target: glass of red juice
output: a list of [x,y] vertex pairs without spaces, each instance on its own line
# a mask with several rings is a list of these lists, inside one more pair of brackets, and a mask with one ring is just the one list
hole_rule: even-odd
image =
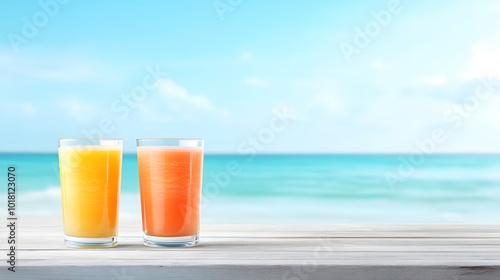
[[200,207],[204,150],[204,140],[196,138],[153,138],[149,139],[137,139],[137,151],[139,174],[142,220],[144,244],[151,247],[191,247],[197,245],[199,241]]

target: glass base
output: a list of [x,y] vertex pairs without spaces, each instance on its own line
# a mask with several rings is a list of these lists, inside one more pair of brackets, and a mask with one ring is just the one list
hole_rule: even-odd
[[74,248],[108,248],[115,247],[117,244],[117,237],[115,236],[107,238],[82,238],[69,236],[65,235],[65,244],[67,247]]
[[190,236],[174,237],[164,237],[152,236],[145,234],[143,237],[144,241],[144,245],[150,247],[192,247],[198,245],[199,241],[199,236],[198,234]]

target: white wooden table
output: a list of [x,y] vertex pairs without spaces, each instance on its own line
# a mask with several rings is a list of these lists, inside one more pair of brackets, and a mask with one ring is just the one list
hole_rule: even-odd
[[118,247],[109,249],[68,249],[63,245],[62,228],[59,222],[43,220],[19,220],[17,264],[15,273],[8,271],[6,262],[7,232],[2,228],[2,260],[0,279],[114,279],[118,280],[161,279],[286,279],[295,280],[318,279],[406,279],[500,279],[500,226],[450,225],[401,226],[285,225],[208,225],[203,227],[199,246],[192,248],[173,248],[165,249],[147,248],[142,245],[140,223],[121,223]]

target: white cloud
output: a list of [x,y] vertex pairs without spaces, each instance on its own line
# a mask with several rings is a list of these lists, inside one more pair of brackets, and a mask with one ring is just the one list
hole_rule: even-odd
[[346,95],[342,95],[339,90],[335,81],[331,79],[313,79],[301,78],[292,81],[290,85],[292,90],[300,94],[303,98],[307,98],[306,100],[302,99],[300,108],[301,107],[308,111],[309,113],[318,111],[332,115],[342,115],[348,112],[348,98]]
[[[457,129],[449,134],[452,141],[449,141],[450,146],[444,147],[449,151],[461,151],[481,153],[496,153],[500,152],[500,148],[498,144],[500,141],[500,132],[496,128],[500,126],[500,114],[498,114],[498,109],[500,106],[500,96],[492,95],[487,99],[480,102],[476,110],[468,112],[467,117],[464,117],[462,125]],[[459,106],[463,108],[464,103]]]
[[320,93],[315,95],[311,101],[307,105],[308,110],[318,109],[322,109],[329,114],[338,115],[343,115],[346,111],[346,105],[347,103],[345,99],[331,93]]
[[37,109],[34,104],[28,103],[27,103],[22,106],[22,112],[27,116],[32,116],[36,114],[37,110]]
[[[491,123],[495,125],[494,127],[498,127],[500,124],[500,115],[498,112],[498,108],[500,108],[500,96],[496,95],[492,95],[491,97],[484,101],[480,104],[480,107],[477,113],[478,117],[478,119],[484,122]],[[490,133],[495,130],[494,129],[490,129]]]
[[118,77],[116,69],[112,70],[105,65],[91,58],[87,58],[76,55],[46,55],[42,56],[37,54],[26,54],[22,56],[14,56],[0,53],[0,74],[4,80],[11,82],[16,81],[23,82],[27,79],[46,80],[50,81],[65,82],[103,81],[109,80],[114,81]]
[[97,79],[102,79],[102,77],[97,77],[95,76],[97,67],[92,66],[87,64],[73,64],[73,65],[60,68],[50,69],[45,70],[47,71],[33,71],[27,70],[22,72],[23,75],[27,75],[39,79],[57,81],[66,81],[75,82],[92,80]]
[[329,79],[298,79],[291,82],[291,87],[296,90],[318,91],[329,91],[335,89],[336,84],[333,80]]
[[247,51],[244,51],[240,53],[240,59],[244,62],[249,62],[253,59],[253,55],[251,53]]
[[34,104],[30,103],[15,102],[3,101],[0,100],[0,117],[3,116],[7,117],[8,119],[17,118],[15,117],[24,118],[29,118],[34,117],[36,116],[38,112],[38,108]]
[[228,117],[228,114],[225,110],[214,105],[208,97],[204,95],[198,95],[189,93],[187,89],[179,85],[174,81],[170,79],[161,79],[158,84],[158,96],[161,100],[156,100],[152,99],[141,106],[140,111],[143,118],[151,120],[162,121],[168,121],[174,119],[175,116],[182,116],[183,118],[190,119],[201,117],[201,115],[210,115],[224,119]]
[[372,62],[372,66],[374,69],[381,70],[387,70],[391,68],[391,66],[385,62],[381,60],[376,60]]
[[95,112],[94,108],[91,104],[84,101],[76,97],[71,97],[60,101],[60,105],[63,109],[67,111],[70,116],[74,119],[81,122],[87,122],[93,119],[93,116]]
[[466,65],[466,69],[462,72],[461,77],[465,79],[474,79],[480,77],[487,77],[491,76],[500,77],[500,44],[488,42],[489,43],[479,43],[475,45],[472,49],[472,56]]
[[174,119],[171,116],[167,115],[158,108],[159,107],[157,103],[151,102],[143,102],[139,105],[138,109],[141,115],[142,119],[146,121],[157,122],[169,122]]
[[245,81],[246,83],[247,84],[253,87],[257,87],[260,88],[268,86],[268,82],[265,80],[261,78],[252,76],[251,77],[247,77]]
[[447,82],[446,78],[443,76],[438,76],[434,77],[426,78],[424,82],[429,85],[436,86],[442,86],[446,84]]
[[159,82],[159,93],[165,100],[170,105],[171,109],[178,110],[183,109],[180,107],[186,106],[191,107],[197,109],[201,111],[210,112],[216,111],[215,106],[211,102],[208,97],[201,95],[193,95],[189,93],[185,88],[175,83],[175,81],[168,79],[164,79]]

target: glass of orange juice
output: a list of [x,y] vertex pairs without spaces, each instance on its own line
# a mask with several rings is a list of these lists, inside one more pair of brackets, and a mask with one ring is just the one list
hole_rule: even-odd
[[68,247],[77,248],[112,247],[117,245],[119,195],[121,176],[122,154],[122,140],[116,139],[60,139],[58,152],[59,156],[62,207],[65,243]]
[[137,139],[137,146],[143,231],[144,235],[144,245],[152,247],[190,247],[198,244],[199,236],[199,226],[200,222],[199,211],[201,192],[204,145],[203,139],[171,138],[163,139]]

